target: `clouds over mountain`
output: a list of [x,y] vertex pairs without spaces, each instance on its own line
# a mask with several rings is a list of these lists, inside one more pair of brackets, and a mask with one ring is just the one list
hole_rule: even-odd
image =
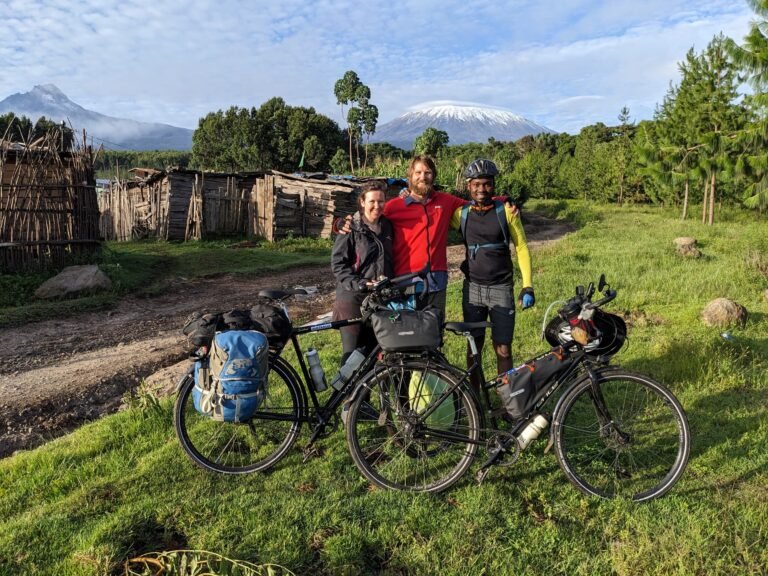
[[86,109],[72,101],[53,84],[37,85],[30,92],[13,94],[0,102],[0,115],[11,111],[18,116],[25,116],[34,122],[42,116],[57,122],[64,122],[73,128],[77,137],[82,137],[82,130],[86,131],[88,143],[102,144],[111,149],[150,150],[191,150],[193,131],[165,124],[139,122],[132,120],[112,117]]

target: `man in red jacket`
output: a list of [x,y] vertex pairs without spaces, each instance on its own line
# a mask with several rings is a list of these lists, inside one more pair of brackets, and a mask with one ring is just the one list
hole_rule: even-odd
[[393,224],[393,266],[395,276],[421,271],[429,264],[430,272],[427,279],[428,290],[426,303],[440,308],[444,317],[448,276],[447,256],[448,232],[454,212],[462,207],[467,201],[452,195],[435,190],[433,186],[437,173],[434,161],[429,155],[420,155],[414,157],[409,164],[407,171],[408,187],[404,194],[387,202],[384,208],[384,214]]

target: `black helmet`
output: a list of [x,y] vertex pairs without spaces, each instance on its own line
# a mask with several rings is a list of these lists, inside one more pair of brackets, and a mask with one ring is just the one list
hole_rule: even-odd
[[[586,353],[593,356],[608,358],[616,354],[624,345],[627,335],[627,328],[623,319],[619,316],[596,309],[589,327],[588,341],[585,345],[581,346]],[[571,332],[572,327],[567,318],[573,318],[573,314],[561,313],[561,314],[552,319],[545,328],[545,337],[549,344],[553,346],[570,344],[568,345],[575,346]]]
[[499,173],[495,163],[486,159],[477,159],[469,164],[464,171],[464,177],[468,180],[479,178],[491,178],[497,176]]

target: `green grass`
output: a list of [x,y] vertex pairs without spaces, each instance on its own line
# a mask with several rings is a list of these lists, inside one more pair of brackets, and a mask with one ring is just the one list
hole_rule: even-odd
[[289,238],[273,244],[263,242],[249,243],[244,247],[236,240],[186,242],[142,241],[105,243],[96,261],[114,284],[110,291],[68,299],[52,301],[35,300],[34,292],[40,284],[54,273],[40,273],[0,275],[0,327],[57,316],[61,317],[80,312],[111,307],[126,294],[154,295],[162,292],[168,283],[179,277],[187,278],[228,273],[246,275],[252,275],[283,270],[289,267],[325,263],[329,260],[331,240],[299,238]]
[[[150,402],[91,424],[35,450],[0,461],[0,574],[118,574],[125,558],[150,551],[197,548],[256,563],[276,563],[298,574],[608,574],[631,575],[765,574],[767,564],[766,523],[768,508],[768,303],[763,296],[768,280],[760,263],[768,257],[766,222],[738,212],[712,227],[678,220],[673,212],[647,208],[609,208],[571,204],[557,210],[582,214],[584,227],[559,242],[533,252],[536,307],[518,314],[514,351],[519,361],[547,348],[538,335],[548,302],[570,296],[576,283],[586,283],[604,272],[619,296],[607,309],[629,317],[629,344],[615,359],[621,365],[656,376],[671,388],[687,410],[693,435],[691,461],[680,483],[664,498],[642,505],[584,497],[568,484],[552,453],[543,454],[544,441],[534,442],[513,467],[493,469],[481,486],[468,476],[449,492],[434,497],[372,490],[356,471],[340,431],[319,442],[323,454],[304,463],[297,448],[271,472],[234,478],[200,472],[186,458],[173,434],[171,400]],[[733,343],[720,338],[720,330],[705,327],[698,316],[707,302],[722,295],[746,305],[750,316],[744,327],[732,327]],[[320,351],[327,373],[335,369],[338,358],[337,334],[307,336]],[[682,235],[698,238],[704,256],[696,261],[675,257],[672,239]],[[450,286],[448,317],[460,318],[459,284]],[[447,352],[458,363],[463,355],[463,341],[448,335]]]

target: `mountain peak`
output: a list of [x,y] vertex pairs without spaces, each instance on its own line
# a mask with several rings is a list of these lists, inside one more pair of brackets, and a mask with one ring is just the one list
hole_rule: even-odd
[[431,127],[445,131],[449,136],[449,144],[454,145],[472,142],[485,143],[490,137],[500,141],[514,141],[524,136],[542,133],[555,133],[550,129],[537,124],[507,109],[468,102],[448,101],[433,101],[422,103],[412,107],[404,114],[394,120],[379,127],[371,139],[372,142],[388,142],[392,145],[411,150],[415,140],[426,128]]
[[31,92],[36,93],[49,94],[53,96],[62,97],[66,98],[66,96],[55,84],[49,83],[47,84],[35,85]]
[[86,109],[69,99],[56,85],[49,83],[34,86],[30,92],[14,94],[0,101],[0,115],[11,111],[17,116],[27,116],[33,123],[43,116],[55,122],[64,122],[72,127],[77,135],[81,130],[85,130],[89,138],[104,142],[111,147],[139,150],[174,149],[187,150],[191,148],[192,130],[162,124],[138,122],[133,120],[111,117]]

